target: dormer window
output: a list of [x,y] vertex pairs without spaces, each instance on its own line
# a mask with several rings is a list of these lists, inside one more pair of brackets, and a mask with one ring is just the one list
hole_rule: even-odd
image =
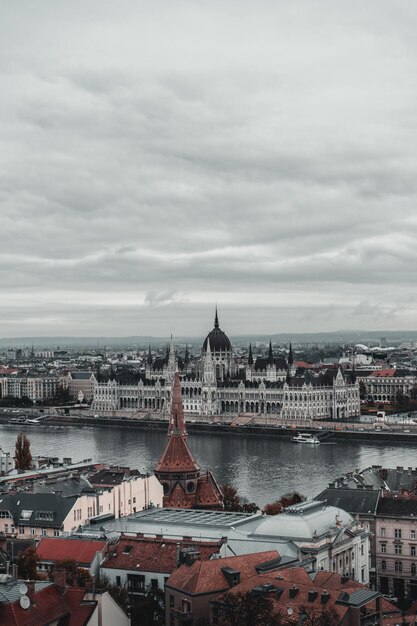
[[31,517],[33,513],[33,510],[22,510],[20,515],[20,519],[25,520],[29,520]]
[[43,520],[52,521],[54,518],[54,512],[50,511],[37,511],[35,515],[35,519],[39,520]]

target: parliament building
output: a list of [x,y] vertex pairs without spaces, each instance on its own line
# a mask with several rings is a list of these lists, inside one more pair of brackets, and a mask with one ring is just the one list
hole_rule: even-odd
[[291,347],[287,358],[274,356],[271,343],[267,354],[253,358],[251,345],[244,368],[238,366],[230,340],[220,326],[216,309],[214,326],[203,342],[201,356],[193,368],[189,367],[187,350],[184,359],[177,357],[172,339],[165,356],[153,359],[150,350],[147,357],[145,372],[139,379],[131,382],[119,381],[115,378],[95,383],[92,410],[96,412],[108,412],[120,410],[156,412],[169,415],[172,401],[171,390],[176,370],[180,375],[182,400],[185,414],[199,416],[234,416],[246,414],[269,417],[275,421],[348,418],[360,415],[359,384],[350,373],[344,373],[339,369],[328,369],[316,374],[307,370],[298,372]]

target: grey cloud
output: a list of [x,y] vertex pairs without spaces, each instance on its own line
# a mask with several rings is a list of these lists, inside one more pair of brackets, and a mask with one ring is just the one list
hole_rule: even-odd
[[[71,321],[60,304],[60,294],[101,294],[108,314],[96,322],[116,335],[121,316],[131,324],[140,323],[130,307],[139,307],[141,322],[163,335],[169,313],[190,332],[201,332],[191,317],[221,298],[241,329],[264,324],[243,313],[256,300],[269,324],[272,309],[282,324],[298,324],[294,330],[346,327],[346,310],[358,324],[378,323],[372,307],[377,307],[382,323],[409,327],[411,312],[380,307],[377,290],[391,292],[399,302],[416,278],[416,107],[417,88],[410,79],[416,69],[417,51],[413,33],[417,10],[411,3],[393,11],[391,2],[381,0],[373,9],[355,1],[345,10],[326,0],[298,7],[262,1],[263,11],[244,2],[238,9],[231,3],[211,3],[150,6],[131,2],[116,12],[111,2],[92,2],[77,15],[62,2],[46,3],[37,12],[26,3],[0,12],[0,33],[5,53],[0,68],[0,128],[7,149],[0,157],[1,246],[0,251],[0,298],[10,334],[34,333],[56,311],[58,326],[91,330],[92,312],[80,302],[71,306]],[[49,308],[31,299],[34,291],[47,294]],[[22,298],[6,316],[8,294]],[[133,293],[138,295],[136,305],[126,304]],[[159,311],[149,322],[143,312]],[[349,297],[342,316],[339,301]],[[183,306],[191,318],[181,322]]]

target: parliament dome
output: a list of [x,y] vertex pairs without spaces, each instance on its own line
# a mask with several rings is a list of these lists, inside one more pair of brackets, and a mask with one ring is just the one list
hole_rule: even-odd
[[223,330],[220,329],[218,319],[217,310],[216,308],[214,327],[207,336],[204,341],[203,346],[203,352],[207,351],[208,340],[210,343],[210,348],[211,352],[228,352],[232,350],[231,343],[228,337]]

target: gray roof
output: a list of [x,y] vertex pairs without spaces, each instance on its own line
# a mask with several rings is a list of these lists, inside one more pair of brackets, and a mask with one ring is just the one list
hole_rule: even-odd
[[[18,601],[23,594],[20,591],[20,587],[26,582],[23,580],[17,580],[13,579],[4,583],[0,583],[0,602],[11,603]],[[35,581],[35,592],[38,592],[54,584],[50,581]]]
[[44,482],[35,482],[33,485],[33,493],[54,493],[66,497],[79,495],[86,492],[94,492],[97,490],[90,484],[88,480],[82,477],[76,478],[70,477],[72,478],[57,478],[53,480],[48,480]]
[[338,518],[342,526],[350,526],[354,519],[345,510],[326,505],[324,502],[312,501],[307,501],[294,506],[288,507],[282,514],[263,517],[253,533],[254,536],[275,537],[285,538],[296,541],[305,540],[310,540],[324,535],[328,533],[330,529],[335,527]]
[[324,502],[333,507],[341,508],[353,515],[375,515],[378,503],[380,492],[375,490],[354,489],[346,488],[327,488],[313,499]]
[[77,371],[79,372],[71,372],[69,373],[71,378],[75,380],[89,380],[94,376],[93,372],[83,372]]
[[[12,515],[15,526],[40,526],[45,527],[60,528],[64,522],[68,514],[77,500],[78,496],[64,497],[56,494],[48,493],[32,493],[18,492],[15,494],[0,494],[0,510],[7,511]],[[53,512],[53,520],[39,518],[37,514],[41,512]]]
[[417,518],[417,500],[393,497],[380,498],[377,511],[378,516],[409,517]]
[[349,593],[342,591],[335,603],[343,605],[352,606],[359,608],[380,597],[381,593],[377,591],[373,591],[364,588],[356,590],[349,594]]

